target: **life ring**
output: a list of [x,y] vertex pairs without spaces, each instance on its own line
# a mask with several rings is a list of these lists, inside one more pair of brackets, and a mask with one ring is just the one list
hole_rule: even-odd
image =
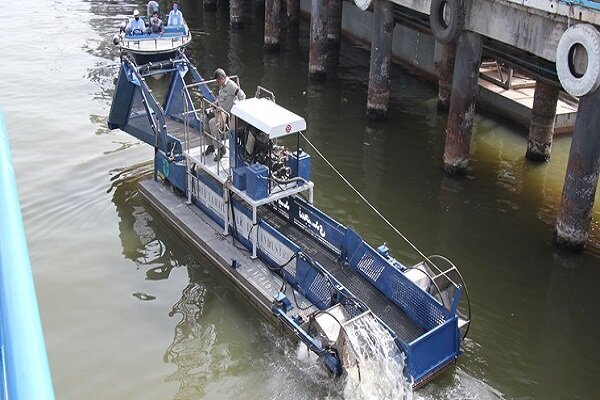
[[[559,41],[556,52],[556,67],[559,80],[566,92],[574,96],[583,96],[596,90],[600,85],[600,34],[594,26],[587,24],[578,24],[570,27],[564,32]],[[582,46],[587,54],[587,68],[582,74],[575,71],[574,60],[575,53],[578,46]]]
[[465,16],[463,0],[432,0],[430,7],[430,26],[436,40],[442,44],[449,44],[456,40],[464,28]]

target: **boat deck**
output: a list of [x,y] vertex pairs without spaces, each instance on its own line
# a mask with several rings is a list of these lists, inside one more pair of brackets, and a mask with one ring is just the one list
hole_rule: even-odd
[[[424,334],[424,330],[413,321],[398,307],[389,300],[378,290],[356,273],[340,265],[337,261],[337,256],[329,250],[325,248],[317,241],[293,225],[278,214],[266,207],[259,207],[259,216],[291,240],[301,247],[303,252],[318,262],[332,274],[341,283],[362,301],[366,303],[371,310],[395,332],[402,341],[409,343]],[[213,155],[201,157],[202,151],[206,148],[205,139],[198,129],[190,127],[188,132],[190,136],[190,158],[197,162],[202,162],[206,167],[211,169],[217,175],[226,174],[229,166],[229,157],[224,157],[219,164],[213,160]],[[168,118],[167,123],[167,130],[170,135],[179,139],[184,143],[185,139],[184,123]]]
[[368,305],[372,312],[376,315],[394,331],[402,341],[409,343],[424,334],[424,330],[413,321],[398,307],[389,300],[383,294],[353,271],[343,267],[337,261],[337,256],[325,248],[317,241],[297,228],[274,211],[262,206],[258,215],[299,246],[303,252],[318,262],[359,299]]
[[[183,123],[177,120],[166,117],[165,120],[167,128],[167,133],[172,136],[178,139],[183,145],[185,142],[185,127]],[[188,131],[190,142],[190,149],[198,147],[207,142],[207,138],[203,137],[204,136],[201,131],[193,127],[188,127]]]
[[[271,307],[275,295],[280,291],[283,284],[281,277],[272,273],[262,261],[250,259],[247,251],[234,243],[230,236],[225,238],[220,232],[221,227],[195,206],[186,204],[186,198],[174,194],[170,186],[161,181],[146,180],[139,183],[140,193],[167,221],[181,236],[187,240],[218,266],[221,271],[239,287],[244,288],[242,292],[248,296],[266,316],[272,316]],[[294,314],[308,320],[308,316],[319,310],[299,293],[292,294],[292,288],[288,285],[285,290],[285,294],[289,298],[295,297],[299,307],[294,309]],[[238,263],[237,268],[231,268],[231,262],[235,259]]]

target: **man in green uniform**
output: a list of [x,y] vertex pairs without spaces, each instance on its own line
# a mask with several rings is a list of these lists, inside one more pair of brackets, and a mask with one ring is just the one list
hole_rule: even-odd
[[[233,106],[236,101],[244,100],[246,96],[242,89],[232,80],[228,78],[224,70],[219,68],[214,72],[214,77],[219,88],[219,92],[216,101],[216,105],[220,107],[228,113],[230,113]],[[209,145],[204,153],[206,155],[210,154],[218,148],[215,156],[214,161],[219,161],[226,153],[226,149],[221,142],[221,134],[225,133],[228,122],[227,117],[222,111],[217,110],[214,116],[208,120],[208,124],[210,135],[218,140],[213,141],[214,144]],[[204,119],[206,124],[207,118]]]

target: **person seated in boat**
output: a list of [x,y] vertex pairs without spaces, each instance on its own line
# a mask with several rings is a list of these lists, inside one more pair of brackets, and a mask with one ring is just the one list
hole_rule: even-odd
[[168,16],[168,20],[167,25],[170,26],[179,26],[183,25],[184,21],[182,13],[178,8],[178,2],[179,1],[175,0],[173,2],[173,7]]
[[140,17],[139,11],[136,8],[133,13],[133,18],[129,20],[129,22],[125,30],[127,34],[140,35],[146,33],[146,27],[144,21]]
[[156,1],[152,0],[150,0],[147,5],[147,19],[150,20],[154,13],[155,12],[157,12],[159,15],[160,17],[160,10],[159,5]]
[[149,33],[154,34],[159,34],[164,32],[164,26],[163,22],[159,17],[158,11],[154,11],[152,16],[150,19],[150,24]]
[[[215,104],[229,113],[236,101],[244,100],[246,96],[244,92],[234,81],[230,79],[222,68],[217,68],[214,73],[214,77],[219,89],[218,95]],[[218,161],[226,154],[226,150],[221,141],[221,135],[226,132],[228,124],[227,115],[218,109],[210,119],[207,115],[204,120],[205,126],[208,124],[210,134],[214,143],[208,146],[203,155],[208,155],[218,149],[215,155],[214,161]]]

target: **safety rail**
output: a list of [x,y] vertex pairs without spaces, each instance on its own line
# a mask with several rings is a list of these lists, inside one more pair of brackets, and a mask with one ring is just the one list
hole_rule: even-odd
[[37,400],[54,399],[54,394],[43,335],[25,236],[7,135],[4,126],[2,114],[0,112],[0,216],[0,290],[0,358],[1,363],[0,394],[1,399]]
[[[125,48],[133,50],[143,50],[147,51],[154,50],[165,50],[164,47],[165,39],[170,39],[170,46],[173,47],[178,43],[185,44],[189,39],[189,33],[184,36],[181,36],[173,34],[161,35],[157,37],[156,36],[138,37],[125,37],[120,39],[120,45]],[[152,42],[154,42],[154,47],[142,46]],[[160,43],[164,46],[159,46]]]
[[596,10],[600,10],[600,2],[595,0],[559,0],[559,2],[567,3],[568,4],[573,5],[577,5],[588,8]]
[[[186,154],[190,154],[190,127],[194,127],[190,120],[190,116],[194,117],[196,121],[200,121],[198,114],[202,115],[202,122],[200,125],[202,128],[201,143],[202,149],[207,145],[218,142],[228,151],[231,151],[229,141],[222,138],[212,136],[208,124],[209,119],[207,110],[211,109],[214,116],[221,112],[224,116],[224,126],[219,131],[219,135],[227,136],[229,129],[230,113],[225,110],[216,104],[212,90],[207,86],[216,83],[216,79],[207,80],[203,79],[189,84],[184,84],[181,90],[181,97],[187,99],[183,104],[184,142],[184,147]],[[200,100],[200,106],[198,109],[193,103],[192,89],[197,89]],[[200,154],[200,161],[206,165],[206,155],[202,151]],[[186,157],[187,163],[188,176],[191,172],[190,159]],[[228,77],[239,85],[239,79],[237,75]],[[216,174],[220,174],[222,166],[220,161],[218,161]],[[225,172],[231,177],[231,166]],[[211,97],[206,97],[208,92]]]

